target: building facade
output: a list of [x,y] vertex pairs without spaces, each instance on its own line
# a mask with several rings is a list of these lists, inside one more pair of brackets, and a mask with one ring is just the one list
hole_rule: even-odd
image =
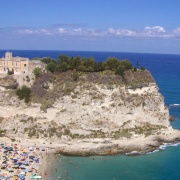
[[11,52],[6,52],[5,55],[5,57],[0,58],[0,74],[8,74],[8,72],[13,72],[11,73],[16,75],[25,74],[32,74],[32,72],[35,67],[39,67],[43,69],[41,70],[45,70],[45,64],[38,60],[34,61],[29,60],[29,58],[18,57],[13,57]]

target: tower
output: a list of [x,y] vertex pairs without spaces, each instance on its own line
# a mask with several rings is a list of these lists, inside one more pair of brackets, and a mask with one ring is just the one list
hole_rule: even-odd
[[5,55],[5,59],[10,59],[8,60],[12,59],[12,53],[10,52],[6,52]]

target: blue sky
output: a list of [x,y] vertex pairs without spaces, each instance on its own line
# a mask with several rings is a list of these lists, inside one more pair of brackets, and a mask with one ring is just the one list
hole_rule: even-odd
[[0,49],[5,49],[9,50],[13,49],[56,50],[72,50],[95,51],[107,51],[151,53],[167,53],[180,54],[180,0],[1,0],[0,3]]

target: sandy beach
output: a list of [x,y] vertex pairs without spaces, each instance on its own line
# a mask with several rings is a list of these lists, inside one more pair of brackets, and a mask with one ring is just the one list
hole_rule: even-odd
[[0,174],[2,179],[8,178],[13,180],[18,179],[31,179],[32,175],[35,175],[39,177],[39,179],[46,175],[47,156],[54,151],[50,150],[50,148],[41,146],[26,146],[16,143],[12,143],[5,141],[8,139],[4,138],[1,138],[0,140],[2,140],[0,144],[0,161],[1,167]]

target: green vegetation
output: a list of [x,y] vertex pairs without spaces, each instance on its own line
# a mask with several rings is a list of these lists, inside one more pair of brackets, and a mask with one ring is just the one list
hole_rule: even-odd
[[16,90],[16,94],[18,97],[18,98],[22,100],[23,98],[27,104],[30,100],[31,89],[26,86],[21,86],[23,87]]
[[0,137],[4,137],[6,133],[6,130],[1,130],[0,128]]
[[56,65],[57,67],[56,63],[52,62],[51,62],[47,64],[46,69],[48,71],[52,73],[54,73],[56,69]]
[[80,56],[74,57],[70,57],[62,54],[62,55],[59,56],[57,61],[51,58],[42,58],[41,61],[47,64],[46,70],[49,72],[53,73],[58,72],[65,72],[69,70],[74,70],[82,72],[98,72],[106,70],[111,70],[113,71],[117,74],[123,76],[123,75],[125,71],[133,68],[132,64],[127,60],[120,60],[116,58],[112,57],[106,58],[108,59],[104,62],[96,62],[94,58],[93,57],[87,58],[85,57],[81,58]]
[[34,74],[36,78],[40,76],[42,73],[42,69],[38,67],[36,67],[35,69],[34,67],[33,74]]
[[145,70],[145,66],[144,68],[142,65],[141,70]]
[[79,74],[78,73],[74,73],[70,76],[72,76],[73,81],[77,81],[79,78]]

